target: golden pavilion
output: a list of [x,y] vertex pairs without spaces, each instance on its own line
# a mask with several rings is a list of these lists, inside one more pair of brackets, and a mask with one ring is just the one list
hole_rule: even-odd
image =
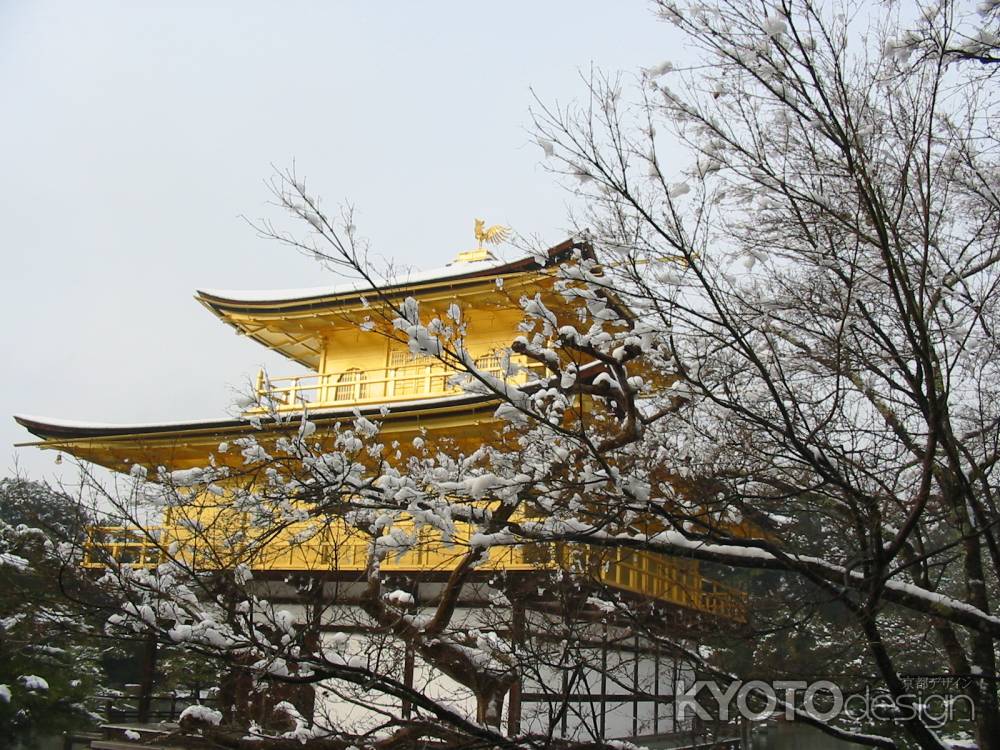
[[[494,395],[465,392],[453,383],[452,373],[440,360],[414,358],[405,344],[365,324],[381,302],[401,303],[407,296],[419,300],[421,307],[443,314],[453,304],[460,305],[467,328],[465,344],[481,369],[501,375],[501,354],[517,335],[522,313],[518,298],[551,293],[555,267],[585,247],[571,239],[538,254],[501,262],[481,247],[464,253],[443,269],[405,274],[378,289],[377,301],[368,284],[349,284],[317,289],[258,292],[199,290],[195,299],[228,327],[306,368],[307,373],[284,377],[258,373],[255,400],[240,416],[226,419],[130,425],[88,424],[24,416],[15,419],[40,440],[30,445],[66,453],[117,472],[130,473],[137,466],[175,471],[204,466],[210,460],[239,465],[239,453],[220,453],[217,447],[254,431],[262,445],[298,429],[304,409],[320,435],[325,426],[360,415],[379,420],[383,441],[397,441],[404,453],[418,436],[444,436],[469,453],[485,441],[500,440]],[[737,626],[746,620],[746,594],[703,575],[697,562],[623,549],[593,572],[592,585],[653,604],[660,617],[671,617],[676,623],[716,621]],[[283,581],[290,575],[319,574],[348,582],[366,568],[367,541],[324,535],[293,545],[276,541],[272,550],[254,559],[254,579]],[[171,542],[179,542],[182,555],[188,527],[167,516],[157,529],[95,528],[84,564],[100,568],[109,557],[136,565],[155,565]],[[635,736],[669,728],[657,678],[653,697],[638,685],[638,666],[632,698],[595,693],[592,736]],[[542,603],[545,586],[532,583],[563,563],[563,551],[512,547],[494,552],[478,573],[484,580],[501,570]],[[382,569],[412,578],[430,598],[458,557],[431,545],[385,561]],[[540,692],[524,684],[509,698],[508,721],[512,733],[528,720],[527,704],[544,700]],[[616,729],[609,706],[617,700],[627,707],[623,725]],[[635,641],[635,653],[653,654]]]

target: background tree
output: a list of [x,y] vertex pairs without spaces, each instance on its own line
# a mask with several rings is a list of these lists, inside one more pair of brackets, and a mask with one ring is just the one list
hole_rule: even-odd
[[74,499],[43,484],[17,479],[4,479],[0,481],[0,682],[0,747],[31,746],[42,736],[51,736],[69,730],[95,727],[96,716],[92,699],[106,680],[99,663],[104,645],[100,637],[108,608],[99,611],[100,597],[85,580],[72,550],[79,549],[87,525],[98,520]]
[[[997,521],[993,470],[997,457],[996,293],[998,248],[994,58],[998,7],[947,2],[921,4],[713,3],[684,6],[662,2],[659,13],[686,33],[708,67],[674,72],[667,62],[645,71],[640,92],[600,78],[592,82],[590,108],[559,111],[540,106],[535,122],[556,170],[578,178],[593,207],[585,222],[610,263],[603,282],[656,320],[663,366],[675,372],[681,408],[654,429],[675,448],[672,468],[720,479],[718,514],[764,513],[783,520],[776,537],[743,543],[709,520],[675,518],[674,547],[697,546],[699,556],[743,567],[773,567],[808,581],[813,591],[848,612],[869,660],[894,696],[906,692],[900,673],[913,668],[912,649],[927,636],[946,656],[939,668],[986,678],[973,684],[979,747],[994,747],[1000,734],[996,689]],[[657,125],[668,127],[695,157],[684,169],[659,157]],[[918,716],[905,724],[910,737],[926,748],[941,744]]]

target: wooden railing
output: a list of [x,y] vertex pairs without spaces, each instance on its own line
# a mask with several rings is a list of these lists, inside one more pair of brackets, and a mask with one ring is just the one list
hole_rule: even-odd
[[743,591],[702,575],[697,564],[690,560],[670,558],[652,553],[619,549],[614,552],[615,557],[601,568],[601,580],[613,586],[639,594],[667,601],[739,622],[747,622],[747,594]]
[[[514,571],[558,570],[614,588],[741,623],[747,620],[747,593],[700,574],[697,562],[635,550],[599,550],[580,545],[552,543],[492,547],[479,569]],[[166,560],[165,550],[176,543],[175,559],[197,570],[214,570],[232,566],[235,561],[219,560],[219,550],[226,546],[185,528],[156,527],[143,530],[118,527],[95,527],[90,530],[83,561],[84,567],[102,568],[112,561],[150,568]],[[251,570],[284,572],[330,570],[362,572],[366,569],[370,552],[370,540],[359,535],[327,530],[305,541],[291,543],[276,539],[254,552],[250,560]],[[444,545],[440,540],[431,537],[399,554],[389,554],[381,564],[381,570],[405,572],[452,571],[469,549],[465,544]]]
[[[377,404],[438,397],[461,393],[463,389],[450,381],[460,371],[445,365],[436,359],[397,366],[365,370],[354,368],[338,372],[270,377],[262,370],[258,373],[255,385],[257,398],[262,405],[268,402],[280,411],[340,405]],[[507,378],[507,382],[522,384],[527,381],[530,371],[541,372],[541,366],[520,355],[511,355],[510,362],[524,369]],[[499,355],[487,355],[477,359],[477,366],[492,377],[504,379]]]
[[109,562],[130,565],[134,567],[153,567],[164,561],[169,542],[163,543],[165,529],[161,527],[152,527],[144,529],[123,527],[92,527],[88,529],[87,539],[84,546],[83,567],[94,568],[104,567]]

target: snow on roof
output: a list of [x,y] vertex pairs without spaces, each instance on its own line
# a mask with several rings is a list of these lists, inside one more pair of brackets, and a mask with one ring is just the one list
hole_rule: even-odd
[[[199,294],[232,301],[249,302],[271,302],[326,297],[371,290],[374,288],[367,281],[361,279],[328,286],[291,289],[246,290],[198,289]],[[477,274],[494,269],[499,269],[530,257],[523,256],[508,260],[491,260],[453,263],[443,267],[419,271],[412,269],[400,272],[383,280],[384,286],[380,283],[379,288],[391,288],[411,285],[426,282]]]

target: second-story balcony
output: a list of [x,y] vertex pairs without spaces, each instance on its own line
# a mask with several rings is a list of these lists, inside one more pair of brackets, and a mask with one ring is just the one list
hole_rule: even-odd
[[[601,550],[568,543],[551,542],[491,547],[479,570],[529,573],[562,570],[579,583],[621,591],[738,623],[748,622],[748,593],[702,574],[698,562],[639,550]],[[168,549],[173,549],[172,559],[191,570],[208,571],[233,568],[235,561],[226,557],[232,552],[222,540],[213,540],[211,534],[177,526],[147,528],[91,527],[84,550],[83,568],[98,570],[114,564],[151,568],[169,560]],[[247,560],[255,573],[334,572],[363,575],[370,563],[371,539],[336,525],[303,541],[293,541],[292,537],[277,537],[259,549]],[[434,533],[424,535],[421,543],[402,553],[390,555],[379,565],[384,572],[430,574],[454,571],[469,549],[467,542],[444,543]]]
[[[333,406],[376,404],[435,398],[462,393],[462,388],[453,381],[460,372],[436,360],[426,359],[377,369],[349,368],[338,372],[314,373],[291,376],[270,377],[263,370],[258,373],[255,385],[256,395],[260,403],[269,402],[280,411],[294,411],[306,407],[311,409]],[[514,365],[520,366],[516,373],[505,378],[509,383],[522,384],[528,380],[531,371],[540,372],[540,366],[520,355],[512,355],[510,361]],[[494,353],[477,358],[476,365],[484,372],[496,378],[503,378],[503,368],[500,354]]]

